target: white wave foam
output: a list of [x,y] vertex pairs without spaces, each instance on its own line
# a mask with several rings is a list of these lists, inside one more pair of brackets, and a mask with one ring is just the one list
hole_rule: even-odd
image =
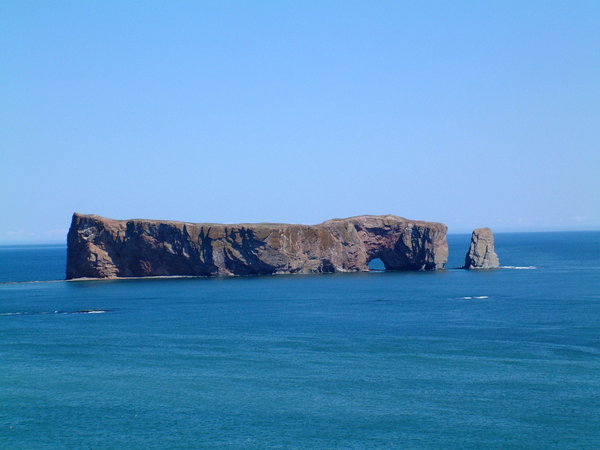
[[504,269],[523,270],[533,270],[538,268],[535,266],[501,266],[500,268]]
[[33,280],[31,281],[4,281],[0,282],[0,286],[3,285],[13,285],[28,284],[49,283],[53,283],[64,282],[68,280]]
[[50,312],[46,311],[38,312],[12,312],[0,313],[0,316],[26,315],[36,315],[57,314],[101,314],[109,312],[109,310],[91,310],[69,311],[63,311],[55,310]]
[[458,299],[470,300],[473,299],[487,299],[490,297],[488,296],[467,296],[463,297],[459,297]]

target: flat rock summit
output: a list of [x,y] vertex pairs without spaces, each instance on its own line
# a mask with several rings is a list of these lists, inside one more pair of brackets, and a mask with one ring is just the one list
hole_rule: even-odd
[[444,268],[448,258],[447,227],[440,223],[410,220],[392,215],[373,216],[369,215],[329,220],[317,225],[273,224],[269,223],[247,224],[230,224],[191,223],[140,219],[114,220],[95,215],[86,215],[74,213],[68,236],[66,279],[162,276],[219,276],[298,273],[322,273],[368,271],[368,264],[373,259],[380,258],[387,270],[435,270]]

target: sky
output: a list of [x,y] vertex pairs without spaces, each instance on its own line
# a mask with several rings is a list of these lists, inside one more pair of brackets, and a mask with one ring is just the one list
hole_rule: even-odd
[[408,218],[444,222],[453,234],[488,225],[496,231],[600,230],[600,2],[594,1],[292,1],[18,1],[0,2],[0,243],[64,242],[73,211],[120,219],[147,218],[205,222],[288,222],[314,224],[331,218],[367,214],[394,214]]

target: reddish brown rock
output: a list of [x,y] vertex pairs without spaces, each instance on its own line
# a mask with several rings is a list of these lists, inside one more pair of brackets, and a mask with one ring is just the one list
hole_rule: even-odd
[[369,260],[380,258],[388,270],[434,270],[444,268],[448,255],[446,236],[447,227],[439,223],[415,221],[391,215],[377,216],[363,216],[330,220],[315,226],[284,224],[202,224],[138,219],[128,220],[113,220],[94,215],[83,215],[75,213],[68,235],[67,278],[107,278],[153,276],[203,276],[367,271]]

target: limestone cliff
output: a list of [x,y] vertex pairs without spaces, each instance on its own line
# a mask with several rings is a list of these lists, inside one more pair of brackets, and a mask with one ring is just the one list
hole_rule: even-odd
[[67,279],[189,275],[199,276],[339,272],[366,271],[370,260],[380,258],[388,270],[432,270],[444,268],[448,254],[446,237],[447,227],[439,223],[407,220],[393,215],[356,217],[330,220],[315,226],[284,224],[202,224],[138,219],[128,220],[113,220],[94,215],[83,215],[75,213],[68,234]]
[[480,228],[473,231],[471,239],[470,247],[465,259],[465,269],[491,269],[498,268],[500,265],[499,259],[495,251],[495,241],[493,231],[489,228]]

